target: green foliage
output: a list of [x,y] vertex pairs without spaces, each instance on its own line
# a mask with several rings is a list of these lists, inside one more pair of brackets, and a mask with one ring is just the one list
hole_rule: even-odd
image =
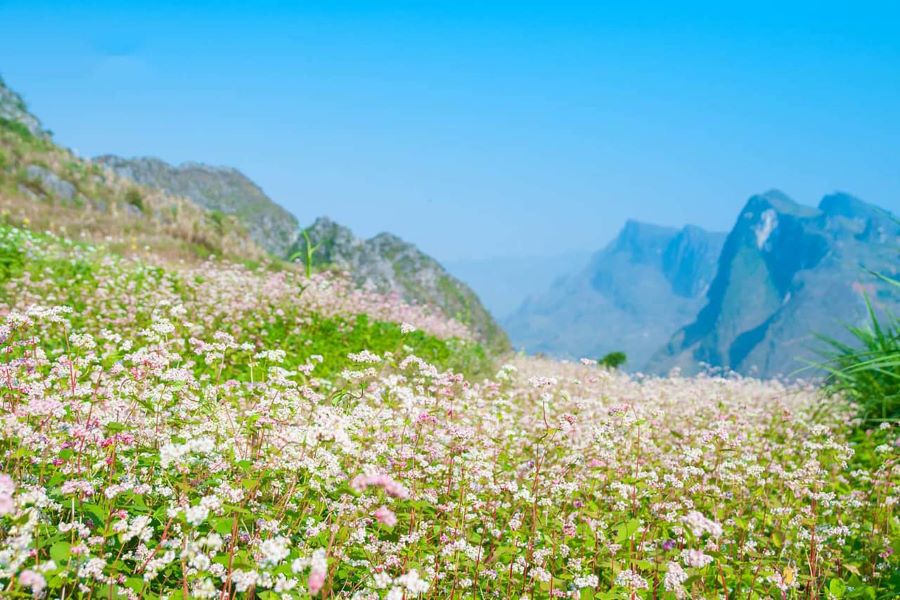
[[138,189],[133,187],[128,189],[125,193],[124,199],[126,203],[136,208],[142,212],[144,212],[145,208],[142,194]]
[[11,236],[0,237],[0,285],[20,274],[24,268],[25,258],[25,253],[23,249],[16,238]]
[[34,141],[34,136],[25,125],[17,121],[1,118],[0,119],[0,127],[9,131],[15,134],[26,141]]
[[[266,339],[277,340],[279,347],[287,352],[289,365],[295,367],[306,362],[315,354],[329,359],[317,366],[315,372],[318,377],[333,378],[343,370],[354,365],[347,355],[365,350],[381,355],[388,352],[398,356],[412,354],[444,369],[452,369],[473,378],[488,375],[491,371],[491,363],[482,347],[476,343],[453,339],[443,340],[419,331],[403,333],[399,324],[374,320],[364,314],[353,317],[325,317],[313,314],[298,332],[290,333],[288,322],[279,319],[267,325]],[[239,379],[249,374],[232,373]]]
[[320,249],[321,243],[317,244],[312,243],[308,229],[303,229],[301,232],[304,242],[303,249],[292,253],[289,259],[290,262],[295,262],[298,258],[302,258],[307,279],[312,276],[312,271],[316,252]]
[[[866,327],[848,327],[855,343],[845,343],[832,338],[821,337],[827,346],[825,367],[829,373],[828,384],[832,390],[843,394],[858,405],[860,417],[868,421],[890,421],[900,419],[900,319],[893,315],[888,315],[881,321],[867,298],[869,321]],[[878,276],[893,286],[900,288],[900,281],[881,275]]]
[[625,353],[620,351],[614,351],[607,354],[597,361],[599,365],[611,369],[618,369],[627,362],[627,357]]

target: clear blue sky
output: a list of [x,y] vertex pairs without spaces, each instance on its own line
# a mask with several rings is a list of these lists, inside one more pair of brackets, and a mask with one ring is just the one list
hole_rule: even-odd
[[900,7],[900,2],[773,2],[645,3],[466,1],[397,2],[193,3],[189,9],[165,2],[49,2],[0,0],[0,72],[65,144],[84,154],[154,155],[173,162],[193,160],[239,167],[305,223],[324,213],[366,235],[390,229],[441,259],[544,254],[599,248],[630,217],[665,224],[693,223],[722,231],[732,225],[744,200],[753,193],[777,186],[801,202],[814,203],[826,192],[844,190],[900,213]]

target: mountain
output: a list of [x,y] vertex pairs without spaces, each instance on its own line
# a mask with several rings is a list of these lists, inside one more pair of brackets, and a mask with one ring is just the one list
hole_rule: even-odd
[[628,221],[615,240],[591,258],[589,265],[573,275],[559,279],[544,293],[527,299],[517,311],[503,322],[514,344],[529,351],[574,358],[585,357],[597,358],[611,351],[624,351],[628,356],[628,369],[641,369],[653,353],[679,328],[692,320],[703,303],[703,295],[714,276],[716,263],[725,235],[690,226],[678,229]]
[[694,373],[701,363],[765,377],[792,374],[817,358],[815,333],[841,338],[846,335],[845,326],[866,321],[866,294],[877,310],[899,312],[900,302],[895,291],[867,271],[897,277],[900,225],[889,213],[842,192],[826,196],[816,208],[800,205],[777,190],[749,198],[726,241],[704,306],[693,321],[681,328],[650,362],[651,370],[663,372],[675,366]]
[[510,257],[460,260],[445,263],[447,270],[473,288],[492,315],[501,319],[509,316],[519,307],[524,299],[541,292],[547,288],[558,278],[578,271],[586,265],[591,255],[586,252],[570,252],[552,256]]
[[[313,266],[331,266],[347,270],[358,285],[374,289],[383,293],[395,293],[408,302],[434,305],[446,314],[469,326],[480,340],[492,351],[503,352],[509,350],[509,343],[505,334],[488,312],[472,289],[451,275],[435,260],[393,234],[381,233],[370,239],[364,240],[355,237],[351,230],[321,216],[306,231],[314,249]],[[306,241],[301,236],[292,251],[306,258]]]
[[96,157],[95,161],[111,169],[119,175],[142,185],[161,189],[171,194],[188,198],[203,208],[233,216],[246,227],[251,238],[275,256],[284,257],[296,238],[299,225],[297,220],[292,214],[269,198],[260,187],[238,170],[228,167],[217,167],[191,162],[175,166],[158,159],[145,157],[128,159],[110,155]]
[[49,138],[50,134],[46,131],[38,118],[29,111],[24,100],[18,93],[11,89],[5,84],[4,80],[0,76],[0,122],[5,122],[8,127],[13,124],[20,126],[31,135],[36,137]]
[[30,112],[21,97],[0,80],[0,218],[39,231],[49,231],[65,236],[100,242],[121,253],[151,253],[164,257],[181,260],[197,260],[213,254],[241,261],[264,258],[265,254],[232,218],[217,216],[187,200],[119,178],[99,165],[83,159],[56,143],[37,117]]

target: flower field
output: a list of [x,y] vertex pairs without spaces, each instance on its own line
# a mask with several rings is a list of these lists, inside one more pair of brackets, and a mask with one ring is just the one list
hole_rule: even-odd
[[552,598],[893,598],[900,588],[897,502],[897,427],[861,431],[854,422],[853,407],[810,386],[734,377],[635,377],[589,365],[516,357],[495,369],[462,324],[392,299],[354,290],[339,277],[219,264],[159,266],[115,257],[99,250],[8,227],[0,229],[0,452],[0,595],[4,598]]

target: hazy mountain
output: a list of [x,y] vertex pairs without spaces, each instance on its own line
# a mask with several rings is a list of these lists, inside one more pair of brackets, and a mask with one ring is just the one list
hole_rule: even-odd
[[591,254],[584,252],[571,252],[554,256],[506,257],[452,261],[445,264],[447,270],[470,286],[477,293],[488,310],[497,318],[502,319],[512,314],[522,303],[524,299],[544,291],[556,280],[578,271],[587,264]]
[[774,191],[749,198],[723,248],[715,279],[709,289],[705,305],[694,320],[678,331],[650,363],[652,370],[664,371],[676,366],[695,372],[701,362],[763,376],[790,374],[816,358],[814,333],[843,337],[845,324],[858,324],[866,320],[865,291],[879,310],[899,311],[897,294],[866,269],[897,277],[900,224],[884,211],[844,193],[826,196],[817,208],[801,206],[780,192]]
[[145,157],[128,159],[110,155],[103,155],[94,160],[114,170],[119,175],[143,185],[161,189],[171,194],[188,198],[203,208],[235,216],[247,229],[250,236],[261,246],[276,256],[285,257],[288,250],[295,241],[299,225],[297,220],[292,214],[269,198],[260,187],[238,170],[228,167],[217,167],[191,162],[175,166],[158,159]]
[[554,283],[544,294],[527,299],[515,313],[503,322],[514,345],[530,351],[570,357],[599,357],[613,350],[625,351],[629,358],[628,369],[640,369],[672,332],[693,319],[703,302],[703,296],[715,273],[715,266],[725,234],[708,232],[693,226],[676,229],[629,221],[614,241],[593,256],[587,267]]
[[[351,230],[321,216],[307,231],[315,251],[312,264],[321,266],[332,265],[348,270],[358,285],[371,288],[384,293],[396,293],[407,301],[434,305],[448,315],[468,325],[488,348],[497,351],[509,350],[509,343],[505,334],[488,312],[472,289],[451,275],[435,260],[396,236],[388,233],[382,233],[366,240],[356,238]],[[306,257],[306,242],[301,236],[293,249]]]

